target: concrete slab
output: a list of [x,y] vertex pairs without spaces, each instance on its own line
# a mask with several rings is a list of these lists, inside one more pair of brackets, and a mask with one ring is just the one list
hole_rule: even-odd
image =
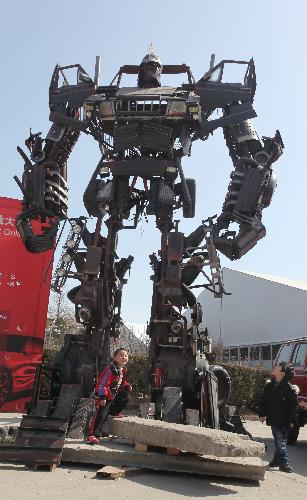
[[263,456],[265,452],[264,444],[253,441],[247,436],[211,429],[189,425],[174,424],[162,421],[145,419],[137,417],[125,417],[123,418],[110,418],[108,424],[108,431],[112,435],[128,439],[133,443],[139,442],[155,446],[161,446],[167,448],[177,448],[184,451],[201,455],[211,455],[217,457],[233,457],[237,456],[242,457],[250,456],[259,457]]
[[14,425],[19,424],[22,418],[22,414],[18,413],[0,413],[0,426],[5,425]]
[[197,456],[185,453],[179,456],[171,456],[154,451],[140,452],[135,451],[133,447],[126,443],[122,443],[118,440],[104,440],[102,445],[98,445],[90,446],[79,440],[66,440],[64,446],[62,458],[62,462],[87,463],[101,465],[139,467],[144,469],[168,471],[194,474],[236,478],[257,481],[264,479],[264,466],[262,460],[256,457],[234,458],[218,458],[210,456]]

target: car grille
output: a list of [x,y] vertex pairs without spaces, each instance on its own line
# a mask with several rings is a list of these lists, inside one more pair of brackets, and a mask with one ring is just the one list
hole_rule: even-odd
[[148,115],[151,116],[165,116],[166,112],[167,105],[167,101],[153,100],[130,100],[127,99],[123,100],[115,100],[115,112],[117,116],[135,116],[133,115],[144,116]]

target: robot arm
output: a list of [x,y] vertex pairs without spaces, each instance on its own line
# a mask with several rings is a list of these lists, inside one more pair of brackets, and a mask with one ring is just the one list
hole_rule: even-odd
[[[257,244],[258,240],[264,237],[266,233],[265,227],[261,221],[262,217],[262,210],[270,205],[273,193],[277,183],[275,174],[272,169],[272,164],[281,156],[284,145],[278,130],[273,138],[265,137],[260,140],[250,120],[246,120],[223,128],[227,146],[235,168],[230,177],[230,181],[221,214],[214,225],[214,239],[217,249],[233,261],[240,258]],[[234,222],[239,228],[233,231],[230,227]]]
[[[202,111],[201,125],[198,137],[206,139],[210,133],[219,127],[223,127],[225,139],[234,167],[230,177],[230,182],[221,214],[214,225],[213,235],[216,248],[232,260],[238,259],[256,245],[257,241],[265,236],[265,228],[261,221],[263,208],[269,206],[276,184],[276,177],[272,170],[272,164],[281,156],[284,145],[278,130],[274,138],[264,137],[260,140],[249,119],[257,116],[252,106],[256,87],[256,77],[254,60],[245,61],[224,60],[214,66],[214,56],[212,56],[209,71],[195,84],[195,92],[198,96]],[[226,83],[222,82],[225,66],[231,64],[247,66],[243,83]],[[224,111],[221,117],[209,120],[212,113],[215,109],[220,109]],[[231,230],[233,223],[238,226],[235,231]]]
[[[45,139],[41,139],[41,133],[33,134],[30,130],[30,135],[25,144],[30,153],[29,157],[21,148],[17,148],[25,163],[23,176],[21,181],[15,176],[16,181],[23,193],[23,207],[22,212],[17,218],[17,228],[28,251],[35,253],[42,252],[53,248],[59,221],[65,219],[67,215],[67,161],[72,150],[80,135],[80,131],[86,128],[84,122],[80,120],[80,110],[86,98],[95,92],[95,84],[79,65],[68,67],[62,67],[56,66],[52,76],[49,93],[50,119],[53,123]],[[77,84],[70,86],[63,70],[77,67]],[[35,235],[32,225],[32,220],[38,220],[45,224],[43,233]],[[64,81],[62,86],[58,86],[61,74]]]

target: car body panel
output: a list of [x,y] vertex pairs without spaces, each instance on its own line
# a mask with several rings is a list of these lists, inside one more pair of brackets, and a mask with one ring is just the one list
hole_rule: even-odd
[[298,386],[300,391],[298,397],[300,405],[300,410],[304,415],[304,421],[307,421],[307,337],[301,337],[303,338],[294,339],[283,343],[280,348],[275,360],[275,365],[276,365],[283,361],[290,363],[294,371],[294,377],[291,381],[291,383]]

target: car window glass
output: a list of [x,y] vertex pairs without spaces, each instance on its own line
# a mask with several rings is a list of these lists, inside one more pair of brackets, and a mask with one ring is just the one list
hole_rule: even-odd
[[301,344],[298,349],[297,352],[295,359],[294,366],[300,368],[306,369],[307,371],[307,344]]
[[295,344],[287,344],[283,346],[282,347],[277,358],[277,363],[286,362],[288,362],[287,363],[291,361],[291,357],[294,345]]
[[216,82],[220,82],[222,78],[223,70],[223,66],[218,66],[211,74],[209,81]]
[[272,346],[272,359],[275,360],[281,346],[279,345],[281,344],[275,344],[273,345]]

